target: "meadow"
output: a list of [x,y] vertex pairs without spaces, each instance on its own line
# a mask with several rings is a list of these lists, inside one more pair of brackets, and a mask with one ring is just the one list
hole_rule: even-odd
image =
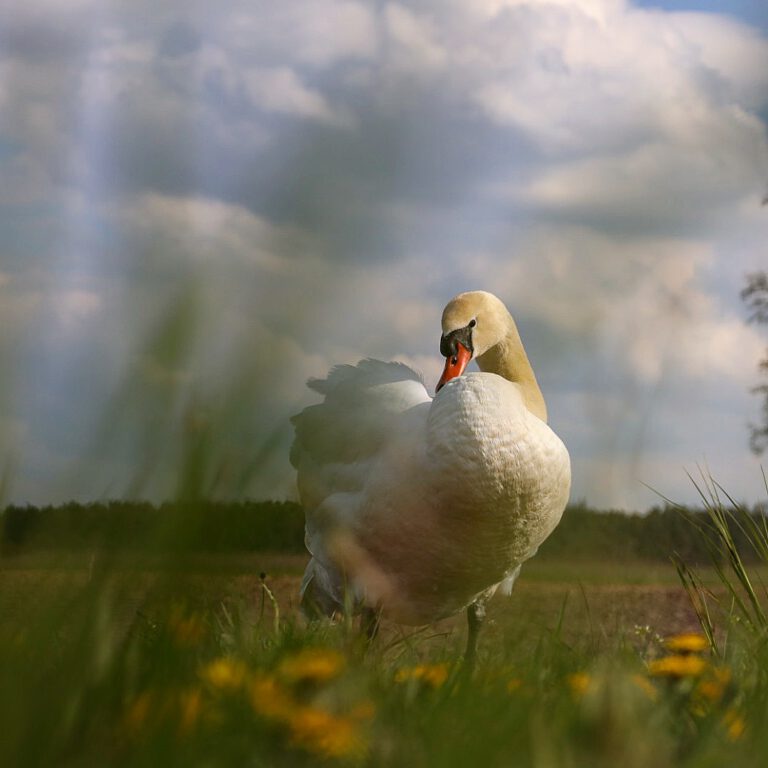
[[[395,766],[759,766],[768,757],[766,646],[760,615],[764,566],[728,557],[727,542],[715,538],[716,530],[691,527],[690,535],[718,544],[721,557],[708,566],[682,567],[688,591],[671,561],[658,559],[564,558],[556,551],[527,564],[511,597],[492,600],[474,671],[461,666],[465,627],[463,615],[423,629],[384,624],[379,637],[367,649],[353,620],[308,625],[297,611],[299,579],[306,557],[296,552],[153,551],[112,548],[34,548],[6,551],[0,560],[0,714],[3,724],[1,765],[250,766],[356,765]],[[758,600],[754,606],[732,566],[741,564]]]

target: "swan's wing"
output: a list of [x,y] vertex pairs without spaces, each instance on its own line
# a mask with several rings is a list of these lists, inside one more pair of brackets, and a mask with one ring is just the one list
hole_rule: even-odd
[[400,416],[415,406],[431,399],[419,374],[404,364],[365,359],[355,366],[343,365],[333,368],[326,379],[310,380],[307,385],[325,397],[323,402],[306,408],[292,419],[296,434],[290,455],[292,465],[296,467],[299,492],[306,517],[305,543],[313,558],[306,571],[302,588],[302,595],[310,594],[325,614],[332,603],[341,608],[342,578],[335,570],[327,553],[330,537],[358,514],[361,494],[372,464],[383,451],[400,425]]
[[301,499],[308,514],[333,493],[359,491],[365,478],[367,462],[378,455],[396,427],[397,417],[413,406],[430,399],[420,375],[406,365],[375,360],[364,360],[355,365],[343,365],[333,368],[326,379],[311,379],[307,385],[324,396],[324,402],[306,408],[292,419],[295,435],[290,455],[291,462],[298,471],[298,483]]
[[377,452],[391,425],[391,417],[418,403],[429,399],[422,379],[418,373],[404,364],[367,359],[355,365],[340,365],[333,368],[325,379],[309,379],[308,386],[325,397],[324,403],[306,408],[291,419],[297,433],[291,452],[292,463],[297,467],[302,453],[308,453],[318,460],[349,461]]

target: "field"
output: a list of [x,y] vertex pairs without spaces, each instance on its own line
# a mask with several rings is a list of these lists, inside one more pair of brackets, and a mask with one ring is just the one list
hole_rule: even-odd
[[[590,635],[593,642],[610,644],[635,631],[635,627],[652,627],[657,633],[672,634],[698,629],[697,618],[672,566],[657,562],[613,563],[558,563],[533,561],[525,568],[511,598],[497,596],[492,603],[482,642],[489,645],[521,627],[534,638],[558,621],[563,638]],[[263,613],[263,620],[271,622],[274,612],[272,601],[265,598],[262,582],[272,591],[283,620],[299,621],[298,590],[306,557],[280,554],[238,555],[196,555],[169,562],[164,558],[127,555],[110,561],[110,571],[123,595],[120,620],[128,625],[137,612],[170,597],[194,600],[209,609],[238,606]],[[39,603],[42,596],[69,599],[88,584],[96,565],[88,554],[34,553],[0,561],[3,586],[0,596],[0,609],[5,617],[19,616],[31,602]],[[435,624],[429,632],[443,649],[460,651],[465,631],[464,615]],[[415,631],[384,623],[381,631],[386,640]]]
[[[534,560],[525,567],[511,598],[497,596],[492,603],[483,636],[483,646],[522,626],[534,638],[559,620],[562,637],[590,636],[594,642],[610,643],[635,632],[635,627],[650,627],[662,635],[698,630],[697,617],[672,565],[652,561],[627,563],[557,562]],[[130,554],[111,559],[108,568],[124,593],[121,620],[126,622],[154,601],[161,601],[171,594],[188,600],[190,596],[207,607],[236,606],[264,611],[264,621],[270,621],[274,613],[271,600],[264,599],[263,582],[274,595],[282,619],[299,622],[298,589],[306,557],[298,555],[259,553],[235,555],[194,555],[174,560]],[[3,587],[0,596],[0,609],[5,617],[16,616],[32,601],[40,603],[41,595],[70,595],[84,588],[98,566],[88,554],[37,553],[0,560]],[[431,632],[446,649],[461,650],[465,629],[464,615],[434,625]],[[383,623],[384,637],[415,631]],[[715,584],[714,574],[704,572],[708,582]]]
[[[661,562],[568,562],[538,559],[526,566],[511,598],[497,597],[491,604],[474,672],[461,667],[466,622],[461,616],[424,629],[386,625],[368,650],[351,622],[307,626],[296,610],[303,556],[277,554],[156,556],[34,553],[0,559],[0,650],[0,711],[6,736],[0,746],[1,765],[242,765],[255,766],[335,764],[403,766],[587,766],[764,765],[768,749],[764,674],[753,636],[721,624],[721,658],[702,648],[676,650],[664,641],[687,632],[681,642],[703,644],[694,608],[672,565]],[[703,584],[725,605],[728,601],[715,571],[701,569]]]

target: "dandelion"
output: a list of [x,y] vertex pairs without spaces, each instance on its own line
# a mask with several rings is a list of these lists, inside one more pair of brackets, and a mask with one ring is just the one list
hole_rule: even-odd
[[721,700],[731,681],[732,674],[729,668],[725,667],[716,667],[711,670],[711,676],[705,679],[701,680],[696,689],[695,694],[709,702],[716,703]]
[[310,753],[326,758],[358,758],[364,756],[367,745],[355,721],[348,717],[336,716],[324,710],[312,707],[300,707],[289,720],[290,744]]
[[256,677],[252,682],[250,688],[250,698],[251,704],[256,714],[266,719],[282,721],[289,720],[297,706],[291,697],[274,677],[263,675]]
[[308,682],[321,683],[326,682],[338,676],[343,670],[345,666],[345,659],[339,652],[327,649],[310,648],[302,651],[295,655],[285,659],[279,664],[278,671],[279,675],[289,682]]
[[589,674],[582,672],[569,675],[567,679],[568,684],[573,694],[577,697],[583,696],[591,685],[592,679]]
[[698,656],[688,655],[672,654],[650,662],[648,669],[650,675],[657,677],[677,678],[692,677],[696,677],[702,674],[707,667],[707,663],[703,659]]
[[194,728],[199,720],[202,710],[203,701],[201,692],[197,689],[189,689],[180,693],[179,700],[179,710],[180,722],[179,729],[180,733],[185,734],[191,732]]
[[729,709],[723,717],[722,722],[726,729],[726,735],[730,741],[737,741],[742,738],[746,729],[746,724],[744,719],[738,711],[734,709]]
[[685,633],[670,637],[664,640],[664,645],[668,651],[676,654],[697,653],[703,652],[709,648],[709,643],[704,635],[697,633]]
[[423,682],[433,688],[438,688],[442,686],[448,678],[449,670],[448,664],[442,663],[443,664],[419,665],[409,668],[404,668],[397,671],[394,678],[395,683],[405,683],[411,680],[418,680]]
[[509,693],[513,693],[521,689],[523,685],[523,680],[519,678],[512,678],[507,681],[506,688]]
[[238,688],[244,683],[247,673],[247,668],[242,662],[228,657],[224,657],[215,660],[207,665],[201,672],[201,677],[215,689],[232,691]]

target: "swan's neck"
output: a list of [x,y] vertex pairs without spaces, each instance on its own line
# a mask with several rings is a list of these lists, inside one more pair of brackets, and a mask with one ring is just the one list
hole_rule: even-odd
[[497,374],[517,384],[520,388],[525,404],[529,411],[545,422],[547,421],[547,411],[544,399],[525,351],[517,329],[513,325],[506,336],[498,343],[476,359],[481,371]]

